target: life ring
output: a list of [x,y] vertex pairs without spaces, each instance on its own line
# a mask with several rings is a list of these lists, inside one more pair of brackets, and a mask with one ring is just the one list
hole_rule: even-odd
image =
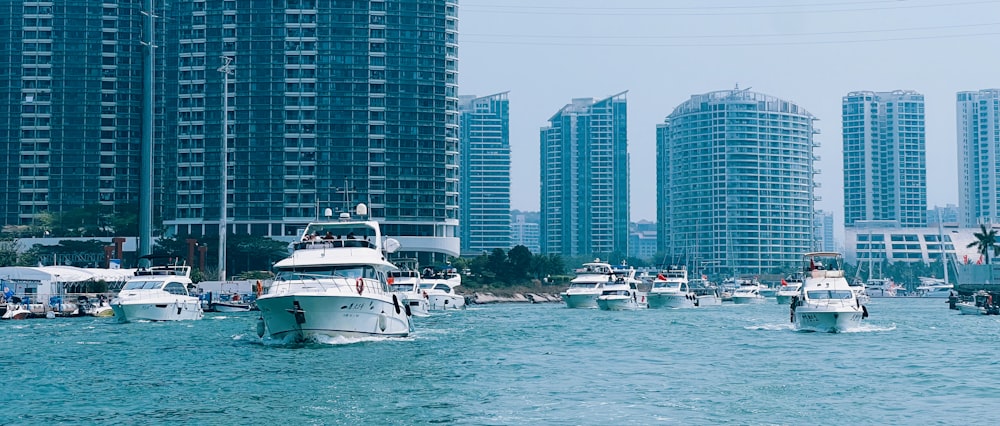
[[356,289],[359,294],[362,294],[364,290],[364,282],[363,280],[360,276],[356,281]]

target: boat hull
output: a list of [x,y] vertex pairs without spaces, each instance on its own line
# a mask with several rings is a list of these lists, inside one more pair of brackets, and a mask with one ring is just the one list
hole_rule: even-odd
[[776,297],[777,303],[780,305],[790,305],[792,298],[798,294],[783,295],[785,294],[777,294]]
[[986,315],[986,307],[976,306],[972,303],[959,303],[955,305],[957,309],[961,315]]
[[856,330],[861,326],[863,316],[863,312],[859,309],[843,309],[835,310],[807,309],[800,307],[794,313],[794,324],[797,330],[804,331],[824,332],[835,333]]
[[396,306],[392,302],[380,298],[340,295],[284,295],[258,298],[257,302],[264,324],[266,335],[273,339],[281,340],[290,339],[297,341],[312,340],[319,336],[353,338],[373,336],[404,337],[411,332],[411,324],[402,304]]
[[111,306],[115,317],[121,322],[142,321],[164,321],[199,320],[204,316],[198,299],[186,300],[177,300],[169,302],[145,302],[140,303],[130,302],[113,302]]
[[697,295],[696,307],[714,306],[718,306],[722,304],[721,298],[714,295]]
[[453,294],[429,294],[428,300],[429,306],[429,310],[434,311],[454,310],[459,309],[466,309],[464,296]]
[[562,293],[561,298],[566,304],[568,308],[598,308],[597,300],[600,294],[572,294]]
[[239,304],[219,302],[211,303],[212,309],[216,312],[228,313],[243,312],[249,312],[251,309],[251,305],[239,303]]
[[765,302],[765,298],[760,296],[750,297],[735,295],[731,297],[734,304],[757,304]]
[[649,308],[693,308],[696,306],[694,297],[686,294],[674,293],[648,293],[648,302]]
[[597,299],[598,308],[602,310],[612,311],[635,310],[645,308],[647,305],[627,296],[610,296],[612,297],[602,296]]

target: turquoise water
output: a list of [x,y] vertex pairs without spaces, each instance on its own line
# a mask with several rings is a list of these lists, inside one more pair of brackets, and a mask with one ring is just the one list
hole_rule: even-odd
[[3,413],[0,423],[27,424],[75,423],[294,424],[629,424],[995,424],[994,409],[1000,405],[1000,394],[996,390],[1000,343],[1000,316],[960,316],[939,299],[874,299],[869,305],[871,317],[864,331],[841,334],[800,333],[790,330],[787,308],[771,302],[763,305],[725,305],[697,310],[653,310],[625,312],[568,309],[559,304],[523,305],[492,305],[416,319],[417,332],[407,339],[317,343],[292,347],[263,344],[256,337],[255,314],[206,314],[204,321],[119,324],[104,318],[67,318],[0,322]]

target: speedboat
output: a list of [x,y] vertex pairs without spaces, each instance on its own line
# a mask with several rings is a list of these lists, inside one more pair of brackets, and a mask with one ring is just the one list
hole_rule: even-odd
[[954,284],[946,283],[941,279],[929,277],[918,277],[922,284],[916,288],[917,293],[919,297],[934,298],[947,298],[953,294]]
[[233,293],[227,297],[225,297],[210,302],[211,310],[215,312],[231,313],[240,312],[250,312],[253,308],[253,304],[246,296],[242,296],[237,293]]
[[421,295],[426,294],[429,304],[429,311],[438,311],[458,309],[465,309],[466,307],[464,296],[457,293],[454,288],[461,285],[461,276],[456,269],[449,266],[442,268],[429,267],[424,269],[420,279],[420,283]]
[[12,296],[8,298],[5,311],[0,318],[6,320],[10,319],[20,320],[29,318],[32,314],[22,301],[22,299],[16,296]]
[[691,291],[695,294],[694,307],[717,306],[722,304],[722,299],[718,287],[708,281],[703,275],[703,278],[689,280],[688,285]]
[[[385,258],[399,248],[399,241],[382,236],[379,224],[374,221],[352,219],[350,213],[341,213],[338,221],[332,220],[308,224],[300,241],[293,243],[291,256],[274,263],[275,277],[256,300],[260,313],[257,330],[259,336],[287,342],[313,340],[324,337],[337,338],[354,338],[374,336],[389,337],[405,337],[412,331],[411,321],[400,298],[389,290],[387,283],[387,273],[398,268]],[[357,215],[367,216],[367,205],[358,204]],[[327,208],[327,218],[333,214]],[[325,234],[330,238],[316,238]]]
[[859,301],[844,275],[843,258],[840,253],[819,252],[804,254],[803,265],[804,280],[798,295],[790,302],[790,314],[791,320],[797,330],[835,333],[857,329],[861,324],[862,319],[868,316],[867,309]]
[[429,295],[426,296],[420,289],[420,272],[410,269],[404,269],[389,272],[389,289],[400,299],[412,316],[419,316],[423,317],[429,315]]
[[762,303],[765,301],[765,297],[760,293],[761,284],[755,279],[738,279],[737,282],[739,286],[733,291],[731,296],[733,304],[749,304]]
[[[145,263],[125,283],[122,289],[110,303],[118,322],[128,322],[141,320],[150,321],[198,320],[204,316],[199,297],[190,295],[188,289],[193,286],[190,276],[191,268],[174,256],[154,255],[140,256],[140,263]],[[167,260],[166,265],[153,265],[158,260]]]
[[692,308],[696,306],[697,298],[696,294],[690,289],[687,271],[684,267],[673,267],[673,266],[664,270],[657,274],[647,295],[649,308]]
[[870,302],[870,298],[867,292],[866,283],[860,279],[856,279],[848,282],[857,299],[863,304]]
[[998,314],[998,308],[993,302],[992,295],[983,290],[979,290],[974,294],[970,300],[957,303],[956,307],[962,315],[981,315]]
[[778,304],[781,305],[789,305],[793,297],[798,295],[798,293],[802,285],[802,277],[792,276],[781,280],[781,286],[775,296]]
[[568,308],[597,308],[597,299],[602,293],[604,284],[614,279],[610,263],[602,262],[599,258],[591,262],[585,263],[574,271],[576,275],[570,282],[569,288],[560,294],[561,298],[566,304]]
[[624,266],[612,268],[612,280],[604,285],[601,295],[597,299],[597,305],[602,310],[630,310],[643,309],[649,307],[646,298],[646,293],[639,290],[638,285],[641,282],[635,277],[636,269]]
[[103,295],[99,295],[94,301],[84,295],[78,296],[78,303],[83,314],[98,317],[110,317],[114,315],[114,311],[113,309]]

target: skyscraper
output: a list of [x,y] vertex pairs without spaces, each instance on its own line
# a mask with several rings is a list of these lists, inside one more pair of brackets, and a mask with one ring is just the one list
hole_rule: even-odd
[[663,253],[672,258],[683,258],[706,266],[710,273],[753,274],[773,273],[796,265],[803,254],[813,249],[814,187],[814,134],[818,132],[814,127],[814,116],[794,103],[748,90],[733,89],[695,95],[675,108],[657,128],[657,175],[658,237]]
[[461,96],[459,100],[460,122],[460,165],[461,179],[460,208],[461,252],[476,255],[498,248],[506,250],[511,247],[510,176],[509,105],[506,91],[485,97]]
[[815,229],[815,241],[814,250],[828,252],[833,252],[837,250],[834,234],[834,216],[832,212],[826,212],[819,209],[815,215],[814,225]]
[[541,186],[540,198],[541,214],[541,252],[547,254],[576,255],[604,254],[614,252],[627,253],[629,213],[629,161],[627,147],[627,110],[626,91],[597,101],[591,98],[574,99],[549,119],[549,125],[540,130]]
[[957,139],[958,143],[959,197],[960,224],[964,227],[974,227],[981,223],[1000,223],[1000,142],[1000,89],[986,89],[975,92],[958,92],[957,97]]
[[[175,156],[176,186],[166,207],[166,226],[173,234],[215,235],[221,221],[222,187],[227,193],[227,223],[230,232],[292,237],[308,222],[321,217],[328,208],[336,215],[365,202],[370,218],[381,221],[383,232],[403,243],[399,256],[412,257],[427,265],[458,254],[458,195],[457,1],[445,0],[334,2],[303,0],[263,2],[180,0],[170,21],[179,38],[176,42],[179,99],[169,112],[177,115],[179,132]],[[229,88],[223,88],[224,74],[218,71],[226,60],[230,65]],[[223,104],[228,104],[227,121],[222,118]]]
[[[140,2],[65,2],[55,1],[17,2],[7,1],[0,5],[0,75],[3,82],[0,86],[0,159],[0,216],[6,225],[33,225],[43,212],[56,214],[79,210],[106,216],[100,222],[118,213],[135,211],[140,195],[140,143],[142,139],[144,20]],[[168,121],[157,114],[156,143],[173,139],[172,128],[164,124]],[[164,60],[159,60],[156,66],[158,81],[162,93]],[[163,184],[161,157],[156,158],[157,185]],[[162,112],[164,96],[156,99],[156,108]]]
[[852,227],[856,221],[897,221],[901,227],[926,227],[927,193],[926,168],[926,144],[923,94],[899,90],[890,92],[873,92],[867,91],[851,92],[842,99],[843,135],[844,220],[845,227]]

